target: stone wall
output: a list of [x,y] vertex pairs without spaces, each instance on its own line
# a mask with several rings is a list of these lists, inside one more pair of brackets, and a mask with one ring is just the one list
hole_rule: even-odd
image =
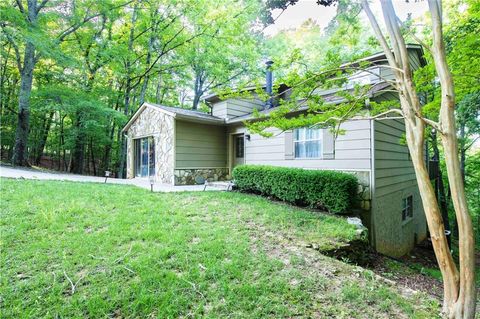
[[198,169],[175,169],[174,173],[175,185],[193,185],[197,184],[203,180],[214,181],[223,181],[228,179],[228,168],[200,168]]
[[358,206],[365,211],[369,211],[371,207],[371,202],[370,179],[370,171],[343,171],[356,176],[358,180],[358,200],[359,198]]
[[141,112],[139,116],[129,128],[127,134],[127,178],[134,178],[134,153],[133,140],[139,138],[153,136],[155,143],[155,182],[173,184],[174,156],[174,118],[162,112],[147,106],[145,110]]

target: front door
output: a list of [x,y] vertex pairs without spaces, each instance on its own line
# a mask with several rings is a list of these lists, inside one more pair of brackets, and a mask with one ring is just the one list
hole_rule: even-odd
[[135,155],[135,177],[145,177],[155,175],[155,154],[154,137],[145,137],[147,138],[134,139]]
[[232,136],[233,140],[233,149],[232,164],[232,168],[233,168],[238,165],[244,164],[245,162],[244,158],[245,154],[244,134],[238,134]]

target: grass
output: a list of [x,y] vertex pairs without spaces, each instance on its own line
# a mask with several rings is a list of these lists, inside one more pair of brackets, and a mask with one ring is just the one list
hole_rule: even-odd
[[114,317],[131,318],[225,317],[242,318],[328,317],[347,318],[433,318],[439,310],[437,302],[423,295],[403,296],[398,290],[379,281],[372,272],[325,257],[304,244],[311,243],[326,248],[339,245],[355,238],[355,229],[342,218],[311,212],[250,195],[230,192],[168,193],[153,193],[130,186],[47,181],[1,180],[0,226],[1,238],[0,318],[87,317],[94,318]]

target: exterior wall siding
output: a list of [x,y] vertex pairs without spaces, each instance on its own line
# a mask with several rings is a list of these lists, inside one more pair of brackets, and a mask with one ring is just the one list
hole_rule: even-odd
[[[360,207],[365,210],[370,210],[371,188],[370,174],[371,166],[370,120],[354,120],[342,124],[340,128],[345,130],[345,134],[339,135],[334,142],[334,159],[286,159],[285,152],[285,133],[275,128],[268,129],[268,131],[273,133],[273,137],[266,138],[256,134],[251,134],[250,139],[245,141],[245,164],[281,166],[309,169],[338,170],[356,175],[359,181],[359,189]],[[228,128],[228,134],[244,133],[246,129],[242,126],[232,126]]]
[[[402,256],[412,249],[415,244],[426,237],[426,221],[417,185],[416,178],[412,163],[409,158],[408,147],[401,142],[405,131],[404,123],[400,120],[382,120],[374,122],[374,143],[375,147],[374,154],[375,164],[374,181],[375,189],[372,204],[372,223],[374,227],[373,241],[377,251],[393,256]],[[402,223],[402,199],[410,195],[413,195],[413,218]]]
[[370,120],[355,120],[343,123],[340,128],[345,130],[345,134],[340,134],[334,142],[334,159],[285,159],[285,134],[279,130],[274,128],[267,130],[273,133],[273,137],[267,138],[261,136],[257,134],[252,134],[249,141],[245,141],[245,159],[247,164],[268,165],[305,168],[308,169],[323,169],[353,171],[369,171],[371,167],[370,132]]
[[130,127],[127,132],[127,178],[134,178],[134,152],[133,145],[134,139],[151,136],[154,138],[155,148],[155,178],[157,182],[170,184],[173,183],[174,157],[174,118],[171,116],[147,106],[146,108],[138,117]]
[[265,105],[262,101],[254,99],[230,99],[213,104],[212,115],[223,118],[227,118],[231,119],[237,117],[247,115],[252,113],[254,109],[260,109]]
[[[222,172],[228,168],[227,163],[227,147],[226,128],[223,126],[217,126],[183,121],[177,120],[175,127],[176,131],[175,136],[175,142],[176,146],[175,155],[175,169],[178,183],[181,173],[183,178],[185,175],[192,176],[189,170],[196,169],[221,169]],[[208,178],[213,178],[215,174],[220,175],[222,179],[224,175],[217,172],[209,175],[202,171],[201,175],[208,175]]]

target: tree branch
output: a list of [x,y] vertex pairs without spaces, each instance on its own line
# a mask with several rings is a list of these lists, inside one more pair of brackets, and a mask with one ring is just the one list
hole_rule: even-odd
[[363,0],[362,2],[362,6],[369,20],[375,35],[381,46],[386,55],[387,58],[390,65],[396,68],[400,68],[396,61],[394,55],[393,55],[389,46],[381,30],[377,21],[370,8],[369,4],[367,0]]
[[21,1],[22,0],[16,0],[16,3],[19,8],[20,12],[24,14],[25,14],[25,10]]
[[22,65],[21,61],[21,57],[19,49],[14,40],[4,27],[4,25],[2,25],[2,29],[4,30],[4,34],[5,34],[8,41],[12,46],[14,50],[15,54],[16,62],[19,73],[21,73],[23,68]]
[[[91,20],[104,14],[105,13],[102,12],[88,16],[85,16],[83,20],[78,23],[72,25],[62,32],[57,36],[57,40],[58,42],[62,42],[65,38],[66,37]],[[135,0],[131,0],[116,6],[111,7],[110,10],[116,9],[119,8],[126,6],[131,3]]]
[[36,10],[36,14],[38,14],[45,6],[48,2],[50,0],[43,0],[37,8]]

